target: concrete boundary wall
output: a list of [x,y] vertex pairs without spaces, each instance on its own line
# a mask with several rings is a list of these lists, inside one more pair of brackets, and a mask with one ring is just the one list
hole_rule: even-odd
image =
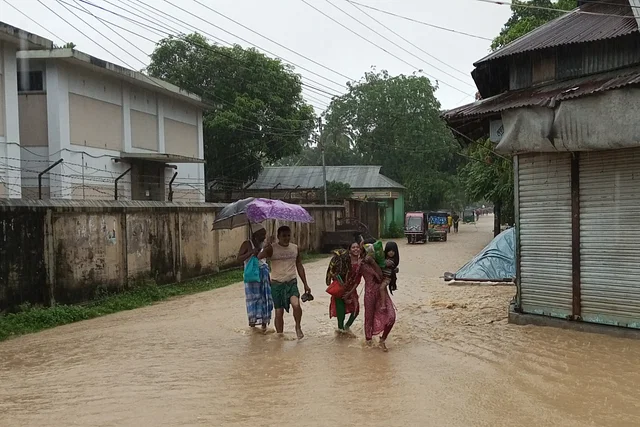
[[[212,224],[223,204],[54,200],[48,201],[35,201],[3,199],[0,203],[0,312],[16,310],[23,303],[48,306],[56,304],[71,304],[89,301],[106,292],[119,292],[149,281],[160,284],[180,281],[217,272],[221,268],[236,264],[237,251],[249,232],[248,227],[242,227],[232,230],[212,231]],[[305,206],[316,221],[311,224],[294,224],[272,221],[265,224],[269,233],[275,234],[277,227],[287,224],[292,228],[294,240],[303,251],[316,251],[320,249],[323,231],[335,231],[335,220],[345,215],[343,206],[314,206]]]

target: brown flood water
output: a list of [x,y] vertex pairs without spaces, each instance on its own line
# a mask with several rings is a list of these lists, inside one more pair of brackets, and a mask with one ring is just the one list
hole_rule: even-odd
[[294,341],[292,318],[286,317],[285,338],[252,334],[246,325],[242,285],[238,285],[145,308],[67,326],[0,343],[0,426],[274,426],[282,423],[309,426],[582,426],[640,426],[640,407],[637,403],[639,341],[548,328],[512,326],[506,323],[506,310],[515,289],[504,287],[445,287],[439,277],[445,270],[454,271],[474,255],[491,239],[491,218],[484,217],[478,225],[463,226],[459,235],[452,235],[449,242],[412,246],[402,245],[399,286],[395,299],[399,318],[389,340],[390,353],[363,347],[361,317],[354,326],[357,340],[335,335],[335,319],[328,320],[328,296],[322,291],[326,260],[306,266],[316,300],[304,305],[304,341]]

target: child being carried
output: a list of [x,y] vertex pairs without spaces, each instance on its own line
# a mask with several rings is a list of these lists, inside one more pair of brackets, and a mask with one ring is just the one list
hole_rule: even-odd
[[382,248],[382,243],[378,241],[373,245],[365,245],[365,250],[376,262],[382,270],[383,276],[379,292],[380,307],[383,309],[387,309],[387,295],[386,289],[388,286],[390,291],[393,295],[393,291],[397,290],[397,277],[399,261],[398,245],[394,242],[387,242],[383,252],[375,249]]

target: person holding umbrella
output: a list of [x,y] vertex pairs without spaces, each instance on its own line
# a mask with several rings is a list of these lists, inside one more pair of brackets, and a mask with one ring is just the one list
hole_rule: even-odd
[[[290,227],[281,227],[278,231],[278,242],[271,238],[266,246],[263,245],[267,232],[260,223],[269,220],[275,220],[302,223],[311,223],[315,220],[302,206],[291,204],[278,200],[255,198],[248,198],[226,205],[216,216],[212,230],[232,229],[243,226],[251,227],[252,239],[242,244],[237,259],[245,264],[245,293],[250,327],[261,324],[264,331],[271,320],[271,309],[276,308],[276,331],[282,334],[284,326],[284,314],[292,305],[296,324],[296,332],[299,339],[304,337],[300,325],[302,314],[300,299],[304,302],[313,300],[297,245],[290,244],[291,232]],[[305,287],[305,294],[300,298],[297,283],[298,273]],[[271,258],[273,271],[270,278],[267,258]],[[246,277],[257,280],[247,281]]]
[[245,268],[250,258],[254,256],[258,258],[259,266],[259,276],[260,280],[257,282],[244,282],[246,304],[249,326],[253,328],[260,324],[264,333],[271,320],[273,307],[273,302],[270,283],[270,274],[269,267],[265,258],[260,256],[265,252],[263,248],[266,237],[266,229],[260,224],[252,224],[252,237],[242,244],[237,257],[239,261],[244,263]]
[[271,290],[273,297],[273,302],[276,314],[275,323],[276,332],[282,335],[284,328],[284,312],[292,308],[297,338],[301,340],[304,336],[301,326],[302,310],[297,280],[298,274],[303,284],[306,295],[312,293],[308,285],[304,268],[298,246],[291,242],[291,229],[287,226],[281,226],[277,231],[277,242],[271,237],[263,252],[258,255],[259,260],[267,258],[271,261]]

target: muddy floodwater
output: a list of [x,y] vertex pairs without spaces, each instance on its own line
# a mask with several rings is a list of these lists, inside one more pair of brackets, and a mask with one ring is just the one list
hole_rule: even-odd
[[307,338],[295,341],[292,318],[286,317],[285,336],[252,334],[246,325],[243,291],[241,284],[136,310],[66,326],[0,343],[0,426],[271,426],[282,425],[319,426],[640,426],[640,412],[637,395],[640,384],[640,341],[548,328],[510,326],[506,320],[507,306],[515,291],[509,287],[446,287],[439,277],[445,271],[455,271],[491,240],[491,218],[485,216],[478,225],[466,225],[446,243],[409,246],[402,244],[398,293],[395,297],[399,317],[388,342],[389,353],[363,346],[362,317],[354,324],[355,339],[335,335],[336,320],[328,318],[328,296],[323,289],[327,260],[305,266],[316,300],[304,305],[303,327]]

